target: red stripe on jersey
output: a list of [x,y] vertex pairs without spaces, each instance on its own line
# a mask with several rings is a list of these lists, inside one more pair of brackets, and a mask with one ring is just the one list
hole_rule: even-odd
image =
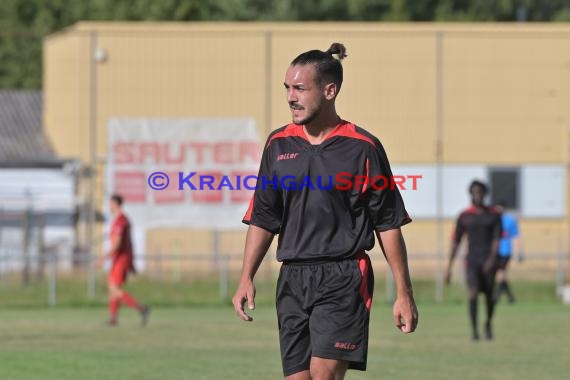
[[478,214],[478,213],[486,211],[492,213],[500,214],[500,213],[495,206],[483,206],[482,209],[478,209],[478,208],[472,205],[470,206],[462,212],[468,214]]
[[371,311],[372,297],[369,292],[368,287],[368,281],[369,269],[371,265],[370,258],[365,252],[361,252],[357,255],[358,265],[361,273],[362,279],[359,293],[362,297],[365,306],[368,311]]
[[349,122],[343,120],[328,136],[326,136],[325,140],[336,136],[340,136],[352,138],[368,142],[369,143],[374,146],[376,146],[373,140],[366,136],[358,132],[355,125]]
[[250,222],[251,218],[251,214],[253,209],[254,197],[253,195],[250,200],[250,201],[247,212],[246,213],[243,218],[243,221]]
[[[374,146],[376,146],[373,140],[357,131],[355,125],[349,122],[342,120],[323,140],[323,142],[333,137],[339,136],[352,138],[365,141]],[[299,137],[307,141],[309,141],[303,129],[303,125],[289,124],[281,131],[273,135],[267,143],[266,149],[274,139],[290,137]]]
[[365,167],[366,173],[365,172],[366,177],[366,181],[363,186],[362,189],[361,194],[364,194],[366,191],[368,183],[370,180],[369,162],[369,160],[367,157],[366,162],[366,169]]
[[308,140],[304,132],[303,127],[302,125],[292,124],[288,124],[283,130],[279,132],[274,134],[267,143],[266,148],[270,145],[271,141],[278,138],[295,137],[300,137],[308,141]]

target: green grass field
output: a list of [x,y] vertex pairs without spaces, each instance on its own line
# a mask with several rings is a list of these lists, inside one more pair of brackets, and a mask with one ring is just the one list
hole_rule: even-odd
[[[184,307],[154,306],[150,326],[142,329],[138,324],[138,317],[132,310],[122,309],[120,325],[114,329],[102,326],[107,314],[105,308],[95,305],[88,307],[60,307],[53,309],[33,307],[0,307],[0,380],[129,379],[173,380],[178,379],[281,379],[276,317],[271,300],[271,286],[265,286],[260,292],[260,306],[254,312],[255,321],[251,323],[240,322],[226,301],[199,306],[201,302],[190,302]],[[490,342],[470,343],[466,307],[456,291],[456,297],[443,304],[419,300],[420,324],[417,332],[406,336],[398,332],[391,324],[391,308],[379,298],[374,303],[372,315],[368,372],[349,371],[346,379],[562,379],[568,376],[568,348],[570,344],[570,307],[565,307],[547,297],[533,296],[514,305],[499,304],[495,325],[496,341]],[[205,296],[198,285],[193,294],[197,300]],[[519,288],[520,298],[533,294],[531,290]],[[211,296],[216,294],[216,286],[209,286]],[[141,291],[144,281],[134,286]]]

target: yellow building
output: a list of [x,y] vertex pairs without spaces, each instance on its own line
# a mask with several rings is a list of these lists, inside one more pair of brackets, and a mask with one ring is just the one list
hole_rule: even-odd
[[[349,57],[343,62],[345,79],[336,106],[340,114],[381,138],[397,175],[423,175],[416,190],[402,191],[415,222],[403,229],[415,269],[432,268],[434,260],[419,260],[423,254],[446,258],[455,215],[468,203],[466,184],[475,176],[493,184],[493,201],[503,197],[520,216],[527,256],[548,259],[569,250],[568,168],[570,152],[570,27],[562,24],[413,24],[339,23],[104,23],[81,23],[44,39],[44,127],[57,153],[63,157],[77,157],[87,164],[95,164],[98,174],[94,189],[99,209],[103,208],[104,178],[108,144],[107,126],[112,118],[254,118],[262,140],[272,130],[288,123],[290,118],[282,84],[286,68],[296,55],[310,49],[327,49],[334,40],[346,44]],[[146,249],[149,253],[171,252],[189,255],[210,252],[215,240],[210,231],[179,229],[147,230]],[[219,233],[216,249],[222,253],[241,253],[244,227],[236,231]],[[531,268],[539,270],[558,265],[557,261],[537,260]]]

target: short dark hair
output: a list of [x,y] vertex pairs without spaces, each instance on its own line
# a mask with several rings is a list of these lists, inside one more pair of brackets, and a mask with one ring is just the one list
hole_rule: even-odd
[[111,200],[115,202],[120,206],[123,204],[123,197],[121,195],[117,194],[113,194],[111,197]]
[[[345,45],[336,42],[331,45],[327,51],[315,50],[311,50],[303,53],[298,56],[291,62],[291,66],[314,64],[316,71],[317,81],[322,84],[325,81],[331,81],[337,85],[337,94],[340,90],[343,80],[343,70],[341,60],[347,57]],[[332,55],[337,55],[338,59],[337,59]]]
[[488,186],[484,183],[481,181],[477,180],[473,180],[470,185],[469,188],[470,195],[475,187],[480,187],[486,195],[488,192]]

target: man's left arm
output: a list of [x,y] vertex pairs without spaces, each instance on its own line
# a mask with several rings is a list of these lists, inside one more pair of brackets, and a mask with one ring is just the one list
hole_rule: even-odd
[[490,253],[487,259],[484,264],[483,270],[485,273],[489,273],[495,265],[498,256],[498,252],[500,239],[502,235],[502,225],[501,216],[502,215],[498,214],[495,222],[493,227],[492,240],[490,249]]
[[[412,221],[406,210],[398,186],[388,189],[380,183],[372,183],[368,189],[369,195],[367,211],[376,232],[380,246],[391,268],[397,290],[397,295],[393,310],[394,323],[403,333],[409,333],[415,331],[418,321],[418,313],[413,296],[412,286],[409,272],[406,247],[400,227]],[[370,149],[366,164],[367,170],[366,174],[368,178],[374,179],[385,178],[393,178],[389,162],[385,151],[379,141],[375,141],[374,148]]]
[[493,238],[491,245],[491,252],[489,256],[484,264],[483,270],[485,273],[489,273],[495,265],[498,255],[499,238]]
[[414,300],[412,284],[409,271],[405,242],[400,228],[385,230],[376,232],[380,246],[392,271],[397,291],[396,300],[393,307],[394,324],[404,333],[410,333],[416,330],[419,318],[418,311]]

